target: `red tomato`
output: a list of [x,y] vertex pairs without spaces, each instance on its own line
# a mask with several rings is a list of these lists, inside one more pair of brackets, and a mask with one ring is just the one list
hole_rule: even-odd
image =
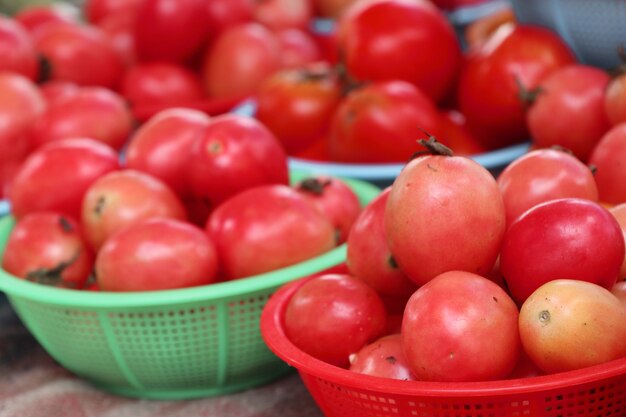
[[113,48],[118,54],[122,62],[127,68],[134,66],[137,62],[134,33],[133,33],[137,14],[130,12],[124,13],[117,13],[109,15],[100,21],[97,25],[108,37]]
[[276,34],[280,46],[281,54],[281,68],[299,68],[307,64],[315,62],[323,61],[322,52],[318,43],[313,36],[303,29],[293,28],[279,30]]
[[118,155],[111,147],[92,139],[66,139],[47,144],[30,154],[20,167],[16,174],[8,196],[11,202],[12,213],[17,219],[31,212],[49,210],[68,215],[76,219],[80,218],[82,199],[88,187],[99,177],[109,172],[119,169]]
[[61,100],[51,103],[43,116],[37,121],[32,133],[32,139],[35,146],[40,146],[45,143],[68,138],[87,137],[100,141],[118,150],[125,144],[133,128],[133,122],[132,115],[121,95],[102,87],[84,87]]
[[154,62],[135,65],[126,72],[122,80],[120,90],[121,94],[135,107],[160,105],[167,106],[185,105],[204,98],[204,92],[200,78],[190,70],[180,65],[172,63]]
[[570,65],[555,71],[543,80],[539,85],[541,92],[528,110],[527,121],[533,142],[538,147],[548,147],[554,145],[559,145],[571,151],[582,161],[587,161],[593,149],[610,126],[604,107],[604,92],[610,79],[608,74],[604,71],[594,67],[581,65]]
[[107,19],[112,15],[122,15],[135,14],[137,11],[142,0],[85,0],[82,9],[88,21],[94,24],[97,24]]
[[618,281],[611,289],[611,293],[621,301],[625,308],[626,306],[626,281]]
[[553,373],[579,369],[626,357],[626,310],[621,302],[607,289],[592,283],[568,279],[559,279],[543,284],[523,304],[520,311],[519,324],[520,336],[524,349],[533,362],[546,373]]
[[307,29],[313,18],[314,13],[312,0],[302,0],[298,1],[288,0],[262,0],[255,3],[253,10],[253,16],[255,20],[271,30],[276,31],[291,28]]
[[353,276],[365,282],[383,296],[398,297],[408,297],[418,288],[398,266],[390,252],[384,227],[384,213],[391,187],[388,187],[365,207],[353,225],[347,240],[347,255],[346,262],[350,272]]
[[190,287],[211,284],[217,280],[218,261],[214,245],[201,229],[186,222],[167,218],[154,218],[139,222],[126,228],[111,236],[98,252],[95,264],[96,274],[100,290],[105,291],[148,291]]
[[134,33],[137,57],[143,61],[165,61],[181,63],[186,62],[202,49],[207,41],[210,29],[207,25],[206,1],[202,0],[141,0],[138,7]]
[[467,126],[466,119],[458,110],[450,109],[442,110],[442,116],[440,120],[440,129],[441,131],[439,141],[454,151],[455,155],[464,155],[469,156],[487,152],[488,150],[475,136]]
[[315,140],[307,147],[297,152],[295,152],[291,155],[296,158],[307,159],[318,161],[323,161],[325,162],[333,160],[330,155],[330,141],[327,134],[323,135]]
[[[623,236],[626,240],[626,203],[622,203],[614,206],[608,209],[609,211],[615,218],[618,222],[621,228]],[[626,255],[623,262],[618,276],[618,280],[626,280]]]
[[612,125],[616,125],[626,121],[626,74],[620,74],[612,79],[607,86],[604,96],[604,106],[607,117],[609,121]]
[[528,91],[532,91],[546,76],[559,67],[576,62],[576,58],[565,43],[557,34],[538,26],[508,24],[501,27],[481,46],[469,52],[460,76],[457,93],[458,109],[466,116],[468,125],[478,139],[488,148],[498,148],[529,139],[529,134],[525,117],[525,101],[521,96],[520,84]]
[[494,177],[483,167],[469,158],[443,155],[429,155],[415,158],[406,165],[393,183],[384,214],[385,229],[390,250],[401,270],[420,286],[443,272],[457,270],[486,274],[492,269],[498,255],[505,229],[505,210],[503,200]]
[[0,15],[0,55],[2,58],[0,61],[0,72],[8,71],[18,73],[34,81],[38,76],[38,62],[34,44],[29,34],[23,26],[17,21],[7,17]]
[[186,220],[185,210],[180,200],[168,186],[158,179],[142,172],[129,169],[104,174],[89,186],[82,201],[81,221],[87,240],[94,249],[98,250],[109,237],[119,230],[146,219],[158,217],[180,220]]
[[315,206],[331,220],[336,232],[336,240],[338,244],[344,243],[354,223],[361,212],[361,208],[358,196],[346,183],[339,179],[323,175],[314,175],[299,182],[295,185],[296,189],[309,199]]
[[216,97],[231,98],[243,97],[255,94],[262,82],[281,67],[281,47],[276,35],[260,24],[256,23],[245,23],[228,28],[221,32],[211,47],[206,50],[203,63],[202,74],[205,90],[209,96]]
[[81,12],[79,8],[67,2],[52,2],[48,4],[35,4],[21,9],[12,17],[17,21],[32,35],[37,36],[37,32],[43,27],[49,24],[80,24]]
[[319,256],[335,247],[335,232],[331,221],[304,196],[291,187],[280,184],[273,184],[254,187],[240,192],[225,201],[211,213],[206,226],[206,230],[215,242],[222,267],[226,279],[237,279],[259,274],[295,264]]
[[131,138],[125,153],[125,163],[127,167],[147,173],[163,181],[178,195],[182,198],[188,197],[191,193],[186,176],[186,169],[189,163],[191,148],[194,141],[201,136],[203,131],[210,123],[210,118],[204,113],[193,109],[171,108],[158,113],[138,128]]
[[497,179],[498,184],[502,193],[506,209],[507,225],[509,225],[523,213],[535,205],[551,200],[570,197],[583,198],[598,201],[598,189],[591,169],[570,153],[556,149],[538,149],[530,152],[516,159],[501,172]]
[[2,260],[2,268],[7,272],[30,281],[48,285],[72,288],[82,288],[90,274],[92,269],[94,256],[84,239],[78,224],[75,220],[53,212],[35,212],[27,215],[20,219],[12,230],[8,238]]
[[255,117],[269,129],[277,138],[289,154],[294,154],[308,147],[328,132],[332,117],[339,105],[341,94],[338,81],[327,64],[323,63],[316,63],[302,68],[280,71],[271,76],[262,83],[257,94],[257,108]]
[[442,102],[452,90],[457,78],[461,65],[461,48],[453,28],[443,13],[430,2],[425,0],[406,1],[402,0],[376,0],[359,3],[350,8],[340,21],[338,42],[348,72],[355,80],[364,81],[404,80],[414,84],[435,102]]
[[419,137],[423,137],[425,131],[438,137],[441,129],[441,116],[433,101],[412,84],[400,80],[367,84],[350,92],[343,100],[336,111],[331,126],[331,155],[334,161],[361,163],[396,162],[406,162],[419,148],[416,142]]
[[287,156],[277,139],[264,125],[252,118],[231,114],[214,117],[199,138],[195,139],[187,166],[187,177],[194,196],[203,200],[210,207],[215,207],[231,196],[253,186],[268,184],[288,184],[288,173]]
[[626,202],[626,191],[623,186],[626,182],[626,172],[624,168],[623,162],[626,157],[626,123],[621,123],[608,130],[594,147],[589,158],[590,165],[596,168],[595,179],[599,192],[599,197],[601,201],[605,203],[618,204]]
[[284,323],[286,335],[292,343],[310,355],[327,363],[345,368],[349,367],[349,356],[381,336],[385,329],[386,312],[383,304],[376,292],[361,281],[347,274],[324,274],[307,281],[290,298],[285,313]]
[[226,29],[241,23],[250,22],[253,18],[254,0],[212,0],[204,2],[207,9],[207,20],[206,24],[211,28],[211,32],[214,37]]
[[484,277],[465,271],[450,271],[437,276],[417,290],[411,297],[406,305],[401,332],[404,351],[411,369],[418,380],[435,381],[478,381],[502,379],[510,373],[518,361],[520,350],[520,340],[518,330],[518,309],[514,302],[501,287]]
[[533,207],[511,224],[505,235],[500,255],[500,269],[512,296],[519,304],[523,303],[538,287],[549,281],[557,279],[574,279],[591,282],[610,289],[616,280],[625,255],[624,238],[619,224],[609,212],[597,203],[588,200],[573,198],[565,198],[546,202]]
[[57,80],[55,81],[49,81],[39,85],[40,92],[44,97],[47,103],[50,105],[57,101],[62,100],[76,93],[76,92],[81,91],[81,87],[76,84],[72,82],[66,81]]
[[433,0],[433,3],[439,7],[445,10],[453,10],[464,7],[475,5],[486,2],[488,0]]
[[354,354],[350,356],[350,371],[384,378],[388,378],[402,380],[415,380],[416,378],[412,373],[408,364],[403,348],[401,340],[401,335],[398,333],[385,336],[367,345]]

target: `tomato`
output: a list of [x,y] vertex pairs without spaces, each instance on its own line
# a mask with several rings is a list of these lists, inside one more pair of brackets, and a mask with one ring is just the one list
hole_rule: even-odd
[[349,370],[359,373],[386,378],[402,380],[416,380],[415,376],[412,373],[406,359],[404,352],[400,333],[385,336],[367,345],[354,354],[350,356],[350,366]]
[[276,32],[277,39],[280,45],[281,55],[281,68],[299,68],[308,64],[316,62],[323,61],[323,56],[319,45],[315,38],[308,32],[302,29],[294,28],[288,28]]
[[141,0],[137,12],[137,18],[135,24],[134,34],[137,57],[142,61],[163,61],[183,63],[189,60],[202,49],[207,41],[210,29],[206,24],[206,2],[202,0]]
[[[465,42],[467,50],[479,48],[501,27],[505,25],[510,25],[515,23],[515,15],[513,9],[510,7],[504,7],[476,19],[467,24],[463,31],[463,38]],[[472,1],[476,0],[468,0]]]
[[501,287],[484,277],[465,271],[450,271],[439,275],[418,289],[407,302],[401,328],[402,342],[409,366],[418,380],[433,381],[478,381],[502,379],[511,372],[518,360],[521,348],[518,327],[518,309],[514,302]]
[[33,128],[32,139],[35,146],[40,146],[45,143],[68,138],[86,137],[98,140],[118,150],[125,144],[133,128],[133,121],[131,112],[122,97],[118,94],[108,89],[101,87],[85,87],[61,100],[51,103],[45,113],[37,122]]
[[202,66],[202,77],[206,93],[212,97],[234,98],[247,96],[255,94],[262,82],[281,67],[281,47],[276,35],[259,23],[245,23],[228,28],[220,33],[210,48],[206,50]]
[[564,41],[556,34],[542,27],[537,26],[508,24],[501,27],[481,46],[468,52],[458,83],[457,98],[459,110],[466,116],[468,125],[476,137],[489,149],[504,147],[516,143],[528,140],[529,136],[525,115],[526,95],[520,96],[524,91],[532,91],[545,77],[556,69],[576,62],[576,58]]
[[[610,213],[614,216],[620,226],[622,230],[622,234],[626,240],[626,203],[622,203],[614,206],[608,209]],[[619,271],[618,280],[626,280],[626,256]]]
[[508,226],[523,213],[532,207],[543,202],[556,199],[570,197],[583,198],[598,201],[598,188],[591,169],[570,153],[557,149],[538,149],[530,152],[516,159],[503,170],[498,177],[497,181],[503,196],[506,210],[507,224]]
[[72,82],[66,81],[57,80],[55,81],[49,81],[39,85],[39,90],[45,99],[48,104],[51,105],[55,102],[66,98],[81,90],[81,87],[76,84]]
[[313,18],[313,7],[312,0],[302,0],[298,1],[288,0],[262,0],[256,2],[253,9],[253,19],[271,30],[276,31],[289,28],[307,29],[309,24]]
[[123,64],[126,68],[134,66],[137,62],[134,33],[133,35],[136,18],[136,14],[131,11],[125,13],[116,13],[109,15],[101,20],[97,25],[108,37],[113,48],[119,56]]
[[97,281],[102,291],[150,291],[189,287],[211,284],[217,280],[218,260],[214,244],[201,229],[186,222],[168,218],[154,218],[138,222],[112,235],[104,244],[96,256],[95,266]]
[[[538,147],[548,147],[554,145],[560,145],[572,151],[579,159],[586,162],[595,146],[610,126],[604,107],[604,92],[610,79],[607,73],[595,67],[580,65],[570,65],[555,71],[543,80],[539,85],[541,91],[530,107],[527,114],[527,121],[533,142]],[[553,117],[556,113],[560,117]]]
[[155,62],[135,65],[124,74],[119,91],[134,107],[163,105],[168,106],[184,105],[202,99],[204,95],[202,84],[199,77],[195,73],[183,66],[172,63]]
[[439,7],[445,10],[453,10],[461,8],[480,4],[486,2],[486,0],[433,0],[433,3]]
[[336,161],[356,163],[403,162],[408,160],[420,147],[415,143],[419,137],[423,137],[423,131],[439,137],[441,116],[433,101],[416,87],[408,82],[398,80],[367,84],[350,92],[340,103],[331,123],[330,134],[330,145],[331,157]]
[[347,253],[346,262],[350,273],[370,286],[383,296],[400,297],[408,297],[415,291],[417,287],[398,266],[389,249],[384,226],[384,213],[391,188],[387,187],[373,200],[364,208],[355,222],[347,237]]
[[618,281],[611,289],[611,293],[619,299],[626,308],[626,281]]
[[513,298],[520,304],[542,284],[555,279],[573,279],[591,282],[609,289],[615,283],[624,258],[624,238],[619,224],[609,212],[597,203],[588,200],[575,198],[565,198],[545,202],[530,209],[510,225],[505,235],[500,255],[500,269]]
[[20,23],[27,31],[35,36],[41,28],[49,24],[79,24],[81,17],[81,12],[79,8],[67,2],[52,2],[48,4],[35,4],[21,8],[12,18]]
[[457,155],[467,155],[465,156],[480,154],[488,151],[475,136],[467,126],[466,118],[458,110],[452,109],[446,109],[442,111],[442,116],[440,119],[440,129],[441,131],[439,141],[451,149]]
[[56,213],[43,211],[26,215],[18,221],[8,237],[2,261],[2,267],[5,271],[23,279],[48,285],[72,288],[82,288],[91,272],[94,256],[82,235],[79,225],[74,219]]
[[201,199],[212,209],[229,197],[250,187],[267,184],[288,184],[288,173],[287,156],[277,139],[264,125],[252,118],[231,114],[213,117],[211,121],[193,144],[187,166],[187,176],[193,195]]
[[525,351],[537,366],[546,373],[553,373],[579,369],[603,363],[626,356],[626,310],[621,302],[607,289],[592,283],[570,279],[559,279],[544,284],[531,294],[521,307],[519,321],[520,336]]
[[354,223],[361,212],[361,208],[358,196],[346,183],[339,179],[324,175],[313,175],[299,182],[295,185],[296,189],[305,196],[322,212],[331,220],[336,232],[336,240],[338,244],[344,243]]
[[12,214],[18,219],[28,213],[47,210],[56,211],[79,220],[83,196],[89,186],[99,177],[109,172],[119,169],[118,155],[112,148],[100,142],[90,139],[81,138],[56,141],[45,145],[32,153],[22,164],[16,174],[8,196],[11,203]]
[[324,63],[315,63],[299,69],[282,70],[271,76],[262,83],[257,94],[257,106],[255,117],[269,129],[277,138],[289,154],[294,154],[310,146],[329,130],[332,117],[339,104],[341,97],[339,82],[328,65]]
[[308,354],[327,363],[345,368],[349,367],[349,356],[380,337],[384,333],[386,316],[384,306],[375,291],[362,282],[349,275],[343,274],[323,274],[306,282],[294,292],[287,305],[284,318],[285,333],[290,341]]
[[[459,270],[482,274],[488,273],[496,261],[505,229],[505,210],[503,200],[494,177],[483,167],[469,158],[443,155],[428,155],[418,157],[406,164],[393,183],[384,214],[385,229],[390,251],[402,271],[418,285],[424,284],[436,276],[446,271]],[[435,146],[431,141],[429,147]]]
[[326,162],[332,160],[330,153],[330,142],[328,134],[326,134],[321,136],[315,140],[307,147],[299,151],[295,152],[291,155],[295,158],[306,159]]
[[603,103],[607,117],[611,125],[615,126],[616,125],[626,121],[626,74],[621,73],[610,80],[604,94]]
[[165,182],[176,194],[182,198],[188,197],[191,193],[186,176],[186,169],[188,165],[192,145],[195,140],[202,135],[202,130],[210,124],[210,118],[204,113],[194,109],[170,108],[158,113],[138,128],[132,136],[125,153],[125,165],[129,168],[147,173]]
[[226,29],[235,25],[252,21],[254,4],[254,0],[212,0],[204,3],[207,9],[207,25],[211,30],[211,35],[214,37]]
[[223,270],[226,279],[237,279],[259,274],[295,264],[319,256],[335,247],[335,232],[331,221],[304,196],[290,186],[279,184],[258,186],[242,191],[225,201],[212,212],[206,224],[206,231],[215,243]]
[[82,6],[83,11],[88,21],[94,24],[100,23],[108,18],[112,15],[122,15],[135,14],[141,4],[141,0],[86,0]]
[[359,3],[350,8],[340,21],[338,42],[347,70],[351,77],[359,81],[373,81],[404,80],[414,84],[435,102],[442,102],[452,91],[461,67],[461,47],[453,28],[443,13],[430,2],[425,0],[376,0]]
[[0,60],[0,71],[7,71],[16,72],[32,80],[36,79],[38,75],[38,63],[33,41],[24,27],[16,21],[10,18],[0,15],[0,56],[2,56],[2,60]]
[[142,220],[157,217],[170,218],[178,220],[186,220],[185,210],[180,200],[166,184],[151,175],[129,169],[124,169],[103,175],[91,184],[87,190],[82,201],[81,221],[87,239],[94,249],[98,250],[109,237],[118,231]]
[[599,192],[599,197],[602,202],[614,204],[618,204],[626,202],[626,191],[623,186],[626,179],[626,175],[623,165],[624,157],[626,157],[626,123],[622,123],[611,128],[603,134],[599,141],[594,147],[589,158],[590,165],[596,168],[595,179]]
[[80,25],[45,25],[35,38],[35,46],[38,52],[45,60],[47,73],[43,75],[44,79],[62,80],[69,81],[85,86],[100,86],[110,88],[116,88],[123,71],[123,65],[119,56],[115,50],[106,34],[100,29],[94,26]]

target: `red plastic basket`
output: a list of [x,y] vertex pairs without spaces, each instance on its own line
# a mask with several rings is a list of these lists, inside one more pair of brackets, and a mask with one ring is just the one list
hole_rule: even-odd
[[354,373],[328,364],[312,357],[300,350],[287,339],[283,327],[283,318],[290,296],[311,277],[286,284],[270,298],[263,311],[261,319],[261,330],[264,341],[275,354],[289,365],[297,369],[305,385],[321,410],[328,417],[539,417],[626,417],[626,358],[579,370],[531,378],[469,383],[448,383],[392,380]]

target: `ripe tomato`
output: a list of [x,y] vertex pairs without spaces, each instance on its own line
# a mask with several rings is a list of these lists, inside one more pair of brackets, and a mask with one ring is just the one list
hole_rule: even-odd
[[87,239],[94,249],[98,250],[109,237],[117,231],[148,218],[161,217],[182,220],[186,220],[185,210],[179,199],[167,185],[151,175],[129,169],[125,169],[103,175],[90,185],[86,192],[82,201],[81,221]]
[[189,163],[191,148],[194,141],[201,136],[203,129],[209,125],[211,119],[206,114],[198,110],[178,108],[171,108],[159,112],[138,128],[132,136],[125,153],[125,165],[129,168],[147,173],[166,183],[176,194],[182,198],[188,197],[191,193],[186,176],[186,169]]
[[500,269],[513,298],[520,304],[542,284],[555,279],[573,279],[591,282],[610,289],[616,280],[625,255],[624,240],[620,226],[616,220],[607,210],[597,203],[588,200],[575,198],[565,198],[550,201],[537,205],[527,211],[510,225],[505,235],[500,255]]
[[92,139],[81,138],[61,140],[46,144],[28,156],[17,171],[8,196],[11,203],[12,214],[18,219],[28,213],[47,210],[54,211],[79,219],[83,196],[90,185],[99,177],[109,172],[119,169],[118,155],[111,147]]
[[404,80],[414,84],[435,102],[442,102],[452,90],[461,66],[461,48],[453,28],[443,13],[430,2],[423,0],[377,0],[358,3],[350,8],[340,21],[338,42],[348,72],[355,80],[364,81]]
[[259,23],[244,23],[227,29],[220,33],[210,48],[206,50],[201,74],[206,92],[210,97],[234,98],[250,96],[255,94],[263,81],[281,67],[281,47],[276,35]]
[[21,24],[13,19],[0,15],[0,55],[2,58],[0,61],[0,71],[8,71],[18,73],[34,81],[38,75],[38,63],[36,54],[34,44],[29,34]]
[[604,107],[604,93],[610,79],[608,74],[598,68],[582,65],[569,65],[555,71],[543,80],[539,85],[540,93],[530,107],[527,114],[527,121],[533,142],[538,147],[548,147],[554,145],[559,145],[571,150],[583,163],[587,161],[593,149],[610,126]]
[[436,276],[446,271],[459,270],[482,274],[488,273],[496,261],[505,229],[505,210],[503,201],[495,179],[485,168],[469,158],[440,155],[428,155],[415,158],[406,165],[393,183],[384,214],[385,229],[390,250],[401,270],[418,285],[424,284]]
[[469,52],[460,76],[457,93],[458,109],[466,116],[468,125],[478,139],[489,149],[502,147],[529,139],[525,115],[525,102],[520,96],[521,92],[520,83],[526,91],[532,91],[546,76],[559,67],[576,62],[576,58],[562,39],[556,34],[542,27],[526,25],[503,25],[485,43]]
[[133,9],[125,13],[116,13],[109,15],[101,20],[97,25],[108,37],[113,48],[118,54],[125,68],[132,68],[137,62],[134,33],[133,33],[136,17]]
[[440,138],[441,116],[433,101],[415,86],[405,81],[391,81],[367,84],[350,92],[339,105],[333,118],[330,130],[330,144],[331,156],[335,161],[361,163],[396,162],[406,162],[419,148],[416,144],[417,139],[423,135],[421,129]]
[[288,0],[263,0],[255,3],[253,10],[253,19],[273,31],[277,31],[290,28],[307,29],[313,18],[314,13],[312,0],[302,0],[298,1]]
[[135,14],[141,4],[141,0],[85,0],[82,9],[88,21],[94,24],[97,24],[105,20],[112,15]]
[[349,356],[381,336],[385,329],[386,312],[383,304],[376,292],[364,283],[349,275],[343,274],[323,274],[307,281],[293,294],[289,301],[285,312],[284,323],[286,335],[293,344],[315,358],[336,366],[347,368],[349,364]]
[[252,118],[230,114],[214,117],[193,144],[187,166],[187,176],[193,195],[204,201],[209,208],[214,208],[230,196],[251,187],[266,184],[288,184],[288,173],[287,156],[277,139],[264,125]]
[[387,187],[377,197],[364,207],[349,233],[347,240],[347,254],[346,263],[351,275],[365,282],[383,296],[398,297],[408,297],[415,291],[417,287],[398,266],[390,252],[384,227],[384,213],[391,187]]
[[518,330],[518,309],[514,302],[501,287],[484,277],[465,271],[450,271],[439,275],[418,289],[407,302],[401,328],[402,342],[409,366],[418,380],[435,381],[478,381],[502,379],[510,373],[518,361],[520,349],[520,340]]
[[86,137],[100,141],[118,151],[126,142],[133,128],[133,122],[132,115],[124,99],[118,94],[108,89],[101,87],[83,87],[74,93],[67,96],[50,104],[47,110],[37,121],[32,132],[32,138],[34,146],[40,146],[45,143],[69,138]]
[[302,29],[296,28],[289,28],[280,30],[276,32],[277,39],[280,45],[281,55],[281,68],[299,68],[308,64],[316,62],[324,61],[321,48],[315,38],[308,32]]
[[626,74],[622,73],[610,80],[608,84],[604,95],[603,102],[607,117],[610,123],[614,126],[623,122],[626,122]]
[[206,23],[206,5],[204,0],[141,0],[137,10],[137,18],[135,22],[134,36],[137,56],[142,61],[165,61],[183,63],[189,60],[202,49],[206,42],[210,29]]
[[271,76],[262,83],[257,94],[257,108],[255,117],[269,129],[270,129],[290,155],[306,149],[328,131],[332,117],[340,102],[340,90],[338,81],[328,65],[324,63],[317,63],[298,69],[282,70]]
[[594,147],[589,158],[590,165],[596,168],[595,177],[599,193],[600,200],[605,203],[616,204],[626,202],[626,191],[623,186],[626,181],[626,172],[624,169],[623,162],[626,155],[626,123],[622,123],[615,126],[602,135],[599,141]]
[[354,354],[350,356],[350,371],[356,372],[368,375],[401,380],[415,380],[416,378],[411,371],[406,358],[401,340],[401,335],[398,333],[385,336],[367,345]]
[[583,198],[598,201],[598,188],[591,169],[574,156],[565,151],[556,149],[538,149],[530,152],[516,159],[501,172],[497,179],[505,203],[507,223],[508,226],[523,213],[532,207],[540,203],[551,200],[570,197]]
[[121,230],[110,237],[98,252],[95,263],[96,276],[101,291],[150,291],[189,287],[211,284],[217,280],[218,260],[214,245],[205,233],[198,227],[182,221],[166,218],[152,218],[137,223]]
[[237,24],[249,22],[253,19],[253,14],[254,2],[251,0],[212,0],[205,2],[207,17],[206,25],[210,28],[212,37],[215,37],[224,30]]
[[618,281],[611,289],[611,293],[619,299],[622,303],[626,308],[626,281]]
[[[608,209],[610,213],[614,216],[622,230],[622,234],[626,240],[626,203],[622,203],[614,206]],[[618,276],[618,280],[626,280],[626,256],[623,262]]]
[[92,270],[94,256],[84,239],[78,224],[74,219],[52,212],[42,211],[26,215],[19,220],[9,235],[2,260],[2,268],[13,275],[30,281],[49,285],[72,288],[82,288]]
[[81,13],[80,9],[72,4],[65,2],[52,2],[48,4],[35,4],[21,8],[12,18],[20,23],[30,34],[37,37],[37,32],[43,27],[49,24],[79,24],[81,17]]
[[279,184],[256,186],[240,192],[225,201],[212,212],[206,224],[206,230],[216,245],[225,278],[236,279],[250,276],[292,265],[319,256],[335,247],[335,230],[330,220],[310,202],[307,198],[290,186]]
[[444,109],[442,113],[440,129],[441,131],[439,141],[452,150],[456,155],[467,156],[479,154],[488,151],[474,135],[467,126],[466,119],[458,110],[452,109]]
[[521,307],[519,321],[520,336],[524,349],[533,362],[546,373],[553,373],[579,369],[603,363],[626,356],[626,310],[620,301],[607,289],[592,283],[568,279],[558,279],[544,284],[531,294]]
[[43,26],[35,38],[35,46],[38,52],[45,60],[48,73],[41,75],[46,79],[71,81],[84,86],[100,86],[110,88],[116,88],[123,72],[123,65],[120,57],[112,45],[110,40],[102,30],[94,26],[86,25],[55,25]]
[[82,87],[80,87],[73,82],[57,80],[55,81],[50,81],[43,83],[39,85],[39,90],[45,99],[46,102],[50,105],[55,102],[66,98],[81,90]]

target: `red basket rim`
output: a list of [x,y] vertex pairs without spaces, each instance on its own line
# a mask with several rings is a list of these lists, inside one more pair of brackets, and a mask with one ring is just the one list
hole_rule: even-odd
[[262,313],[261,320],[261,333],[266,344],[277,356],[300,372],[340,385],[360,390],[390,394],[416,396],[465,397],[492,396],[547,391],[564,387],[575,386],[626,374],[626,357],[614,361],[577,370],[526,378],[479,382],[436,382],[395,380],[360,374],[328,364],[309,355],[292,344],[286,336],[283,326],[283,318],[289,299],[293,293],[312,277],[307,277],[284,285],[270,297]]

